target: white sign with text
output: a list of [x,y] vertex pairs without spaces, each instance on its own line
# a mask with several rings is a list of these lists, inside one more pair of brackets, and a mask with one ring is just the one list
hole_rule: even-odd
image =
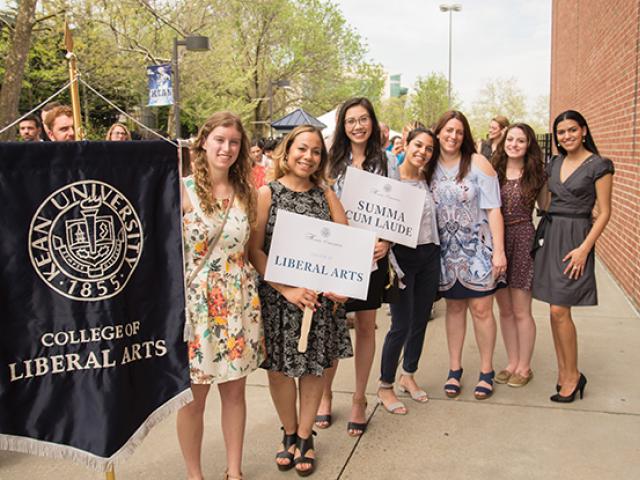
[[416,248],[426,192],[419,188],[382,176],[374,174],[352,167],[348,167],[340,200],[345,210],[350,226],[368,230],[375,232],[379,238],[414,248]]
[[265,280],[292,286],[308,288],[321,292],[331,292],[352,298],[366,300],[376,235],[371,232],[332,222],[293,213],[279,209],[277,215],[265,273]]

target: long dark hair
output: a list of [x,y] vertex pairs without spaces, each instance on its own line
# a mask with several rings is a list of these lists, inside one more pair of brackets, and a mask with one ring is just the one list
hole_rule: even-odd
[[578,123],[579,127],[586,127],[587,132],[584,141],[584,147],[592,153],[599,155],[599,152],[592,136],[586,120],[580,113],[574,110],[568,110],[558,115],[554,121],[553,126],[553,137],[559,153],[563,155],[567,154],[566,150],[560,146],[557,135],[557,127],[559,123],[565,120],[572,120]]
[[[461,157],[458,174],[456,179],[459,183],[464,179],[471,167],[471,157],[476,151],[475,145],[468,120],[462,112],[455,110],[451,110],[444,113],[440,118],[435,127],[434,132],[437,138],[440,132],[449,121],[453,119],[459,120],[463,125],[464,134],[461,149]],[[436,149],[432,159],[428,164],[425,174],[429,184],[431,182],[440,156],[440,149]]]
[[[416,138],[419,134],[427,134],[432,139],[433,143],[433,154],[431,158],[427,163],[427,169],[431,162],[433,162],[437,151],[439,150],[439,142],[434,132],[428,129],[423,126],[418,126],[420,127],[415,128],[409,132],[406,138],[406,146],[408,147],[412,140]],[[426,170],[426,169],[422,171],[426,181]],[[407,159],[405,156],[405,162]]]
[[346,134],[345,123],[345,119],[347,110],[355,106],[361,106],[366,109],[371,121],[371,134],[367,142],[365,150],[365,160],[362,166],[364,170],[381,170],[386,176],[387,172],[387,168],[386,157],[382,148],[380,130],[379,124],[372,104],[367,98],[361,97],[355,97],[344,102],[340,108],[338,115],[332,144],[329,153],[330,176],[334,179],[343,174],[346,169],[351,151],[351,142]]
[[520,129],[525,135],[528,143],[524,158],[524,165],[522,174],[519,181],[525,201],[532,206],[540,190],[543,186],[545,181],[543,155],[540,147],[536,139],[534,130],[528,124],[522,123],[517,123],[509,126],[499,143],[492,158],[492,163],[497,173],[501,187],[506,181],[506,169],[508,161],[508,156],[504,149],[507,137],[510,131],[516,128]]

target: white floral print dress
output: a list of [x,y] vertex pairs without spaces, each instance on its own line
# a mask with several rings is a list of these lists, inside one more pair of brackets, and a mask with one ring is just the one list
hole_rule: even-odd
[[[192,336],[189,346],[189,364],[192,383],[199,384],[221,383],[244,377],[256,369],[264,359],[265,353],[263,330],[257,286],[257,272],[245,259],[245,246],[249,238],[250,228],[248,218],[243,207],[235,200],[221,235],[204,265],[190,285],[186,285],[187,307],[187,320],[190,324]],[[193,177],[182,179],[194,209],[183,217],[185,278],[189,279],[207,253],[209,242],[216,234],[222,223],[228,200],[216,200],[215,210],[212,216],[205,215],[200,206]]]

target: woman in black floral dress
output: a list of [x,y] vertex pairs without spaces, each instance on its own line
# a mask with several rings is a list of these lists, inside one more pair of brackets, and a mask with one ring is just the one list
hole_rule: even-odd
[[[324,372],[335,360],[352,356],[352,349],[342,303],[348,299],[326,292],[320,294],[312,290],[262,281],[259,287],[264,323],[267,357],[262,365],[268,372],[271,395],[283,426],[284,437],[276,459],[279,470],[288,470],[294,466],[300,475],[307,475],[313,472],[315,465],[312,429],[324,384]],[[327,186],[326,177],[327,153],[321,134],[315,127],[301,126],[293,130],[283,141],[274,154],[275,180],[260,188],[258,195],[258,211],[257,226],[250,241],[250,258],[259,273],[264,275],[278,208],[324,220],[346,224],[347,220],[343,209],[334,192]],[[309,336],[307,351],[302,353],[297,350],[304,307],[315,308]],[[295,406],[299,392],[299,412]],[[299,380],[296,388],[295,378]]]
[[535,231],[532,218],[535,201],[542,210],[546,209],[547,191],[542,152],[536,140],[535,133],[529,125],[522,123],[517,123],[508,127],[492,159],[499,181],[505,229],[505,251],[507,258],[507,288],[498,290],[495,295],[499,306],[501,331],[508,359],[507,365],[495,377],[495,382],[515,387],[523,387],[534,377],[530,364],[534,348],[536,333],[536,326],[532,313],[532,303],[533,259],[530,254]]

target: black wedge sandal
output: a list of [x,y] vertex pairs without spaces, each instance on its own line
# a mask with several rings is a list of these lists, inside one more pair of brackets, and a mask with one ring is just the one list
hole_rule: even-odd
[[313,437],[317,434],[313,430],[312,433],[308,438],[297,437],[296,449],[300,451],[300,457],[296,458],[293,462],[296,466],[300,464],[309,464],[310,468],[303,470],[296,469],[297,475],[304,477],[311,475],[315,471],[316,465],[315,458],[307,457],[304,455],[310,450],[314,450],[315,453]]
[[297,445],[298,438],[296,432],[288,435],[282,426],[281,429],[283,432],[283,437],[282,442],[284,449],[276,454],[276,459],[288,459],[289,463],[285,464],[281,464],[276,462],[277,466],[280,471],[287,471],[294,467],[294,453],[291,453],[289,450],[292,446]]

